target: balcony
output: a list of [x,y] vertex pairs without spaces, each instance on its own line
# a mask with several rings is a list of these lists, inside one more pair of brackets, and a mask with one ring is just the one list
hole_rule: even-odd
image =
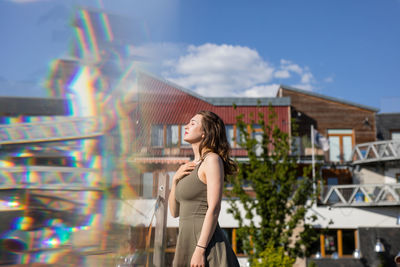
[[61,119],[46,121],[27,123],[18,123],[14,124],[0,125],[0,145],[11,144],[41,142],[58,141],[87,138],[95,137],[101,135],[103,130],[103,123],[98,117],[70,117]]
[[385,141],[382,141],[366,143],[356,145],[353,150],[352,155],[353,162],[351,163],[354,165],[366,163],[378,162],[383,161],[400,160],[400,140],[389,140]]
[[395,183],[391,184],[357,184],[347,185],[325,186],[320,195],[320,204],[332,206],[351,207],[385,206],[396,206],[400,205],[400,183]]

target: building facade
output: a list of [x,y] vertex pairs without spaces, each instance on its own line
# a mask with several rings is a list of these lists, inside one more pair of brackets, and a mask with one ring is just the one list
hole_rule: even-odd
[[[399,219],[400,205],[398,191],[400,187],[396,176],[399,171],[399,144],[390,138],[396,137],[397,129],[396,114],[377,114],[377,109],[295,88],[282,85],[278,92],[278,97],[283,96],[290,97],[292,105],[292,115],[300,124],[300,135],[308,135],[311,123],[324,136],[329,140],[329,150],[325,152],[320,149],[316,151],[317,172],[321,178],[320,195],[317,204],[309,213],[317,215],[317,221],[313,223],[316,230],[321,232],[320,239],[314,246],[313,256],[307,260],[312,261],[319,266],[376,266],[380,264],[384,266],[395,266],[394,259],[400,249],[398,242],[391,236],[399,231]],[[304,156],[303,161],[309,160],[308,143],[302,150]],[[385,252],[376,252],[378,241],[385,247]],[[303,147],[305,142],[299,142]],[[383,138],[387,140],[376,141]]]

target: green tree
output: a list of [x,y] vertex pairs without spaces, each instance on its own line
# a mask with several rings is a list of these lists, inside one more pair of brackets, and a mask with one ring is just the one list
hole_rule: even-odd
[[[229,211],[239,223],[237,234],[242,243],[242,248],[249,256],[250,262],[254,263],[253,259],[262,260],[265,255],[261,252],[272,247],[279,252],[278,248],[282,248],[286,255],[292,259],[305,256],[308,248],[317,238],[311,226],[307,224],[305,218],[307,210],[312,206],[314,198],[313,182],[309,175],[312,171],[308,166],[299,170],[299,166],[292,150],[289,134],[281,130],[276,123],[276,114],[270,105],[267,120],[262,112],[258,113],[258,123],[262,131],[262,138],[255,138],[254,131],[254,114],[249,123],[245,123],[243,114],[237,117],[237,125],[240,135],[239,145],[248,151],[248,162],[238,162],[239,172],[231,181],[232,187],[226,191],[231,206]],[[254,194],[249,194],[245,187],[250,187]],[[310,220],[315,220],[316,216],[311,216]],[[277,266],[268,264],[263,266]]]
[[252,265],[254,267],[263,267],[267,266],[272,267],[289,267],[293,265],[295,261],[295,259],[288,256],[285,252],[283,248],[284,247],[280,247],[276,248],[272,242],[268,242],[266,249],[260,253],[260,257],[258,258],[253,258]]

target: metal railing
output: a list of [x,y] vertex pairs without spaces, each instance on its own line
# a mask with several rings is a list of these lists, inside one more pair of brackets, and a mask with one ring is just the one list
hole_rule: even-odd
[[97,117],[71,117],[67,118],[59,119],[49,121],[45,121],[28,123],[19,123],[3,125],[0,125],[0,145],[9,144],[43,142],[76,139],[89,138],[101,135],[103,131],[103,124],[101,119]]
[[324,205],[339,206],[387,206],[400,205],[400,183],[394,183],[392,184],[358,184],[346,185],[324,186],[320,195],[320,204]]
[[359,164],[373,162],[393,160],[400,160],[400,140],[390,140],[386,141],[382,141],[365,143],[356,145],[353,150],[352,154],[353,164]]
[[100,189],[101,179],[101,173],[99,170],[90,168],[62,167],[32,166],[24,167],[6,167],[0,168],[0,189],[31,189],[54,190],[91,190]]

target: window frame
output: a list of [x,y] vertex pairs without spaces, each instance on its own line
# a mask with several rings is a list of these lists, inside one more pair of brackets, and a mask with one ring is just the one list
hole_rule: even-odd
[[[359,248],[359,244],[358,239],[359,241],[358,230],[356,229],[328,229],[331,230],[336,230],[336,243],[337,249],[338,257],[340,258],[344,258],[353,257],[352,254],[344,254],[343,251],[343,246],[344,242],[343,237],[343,231],[347,231],[352,230],[354,233],[354,250]],[[326,234],[322,233],[320,234],[319,247],[319,251],[321,255],[322,258],[331,257],[332,254],[327,254],[325,248],[325,244]]]
[[[150,132],[149,137],[150,135],[149,141],[150,147],[157,148],[181,148],[181,147],[185,148],[190,146],[190,144],[184,144],[183,141],[183,131],[185,124],[159,124],[155,123],[150,126]],[[153,131],[152,131],[154,126],[162,126],[162,144],[161,146],[157,145],[153,145]],[[177,144],[171,145],[172,144],[167,144],[168,138],[168,128],[175,126],[176,126],[178,131],[177,142],[178,140]]]
[[[338,162],[342,163],[345,161],[344,156],[344,152],[343,141],[344,137],[351,137],[351,150],[354,148],[355,144],[355,133],[354,129],[327,129],[327,135],[329,142],[330,143],[331,143],[330,138],[333,137],[338,137],[339,139],[339,161],[331,159],[331,155],[329,152],[329,161],[332,162]],[[351,133],[334,133],[334,131],[351,131]]]

